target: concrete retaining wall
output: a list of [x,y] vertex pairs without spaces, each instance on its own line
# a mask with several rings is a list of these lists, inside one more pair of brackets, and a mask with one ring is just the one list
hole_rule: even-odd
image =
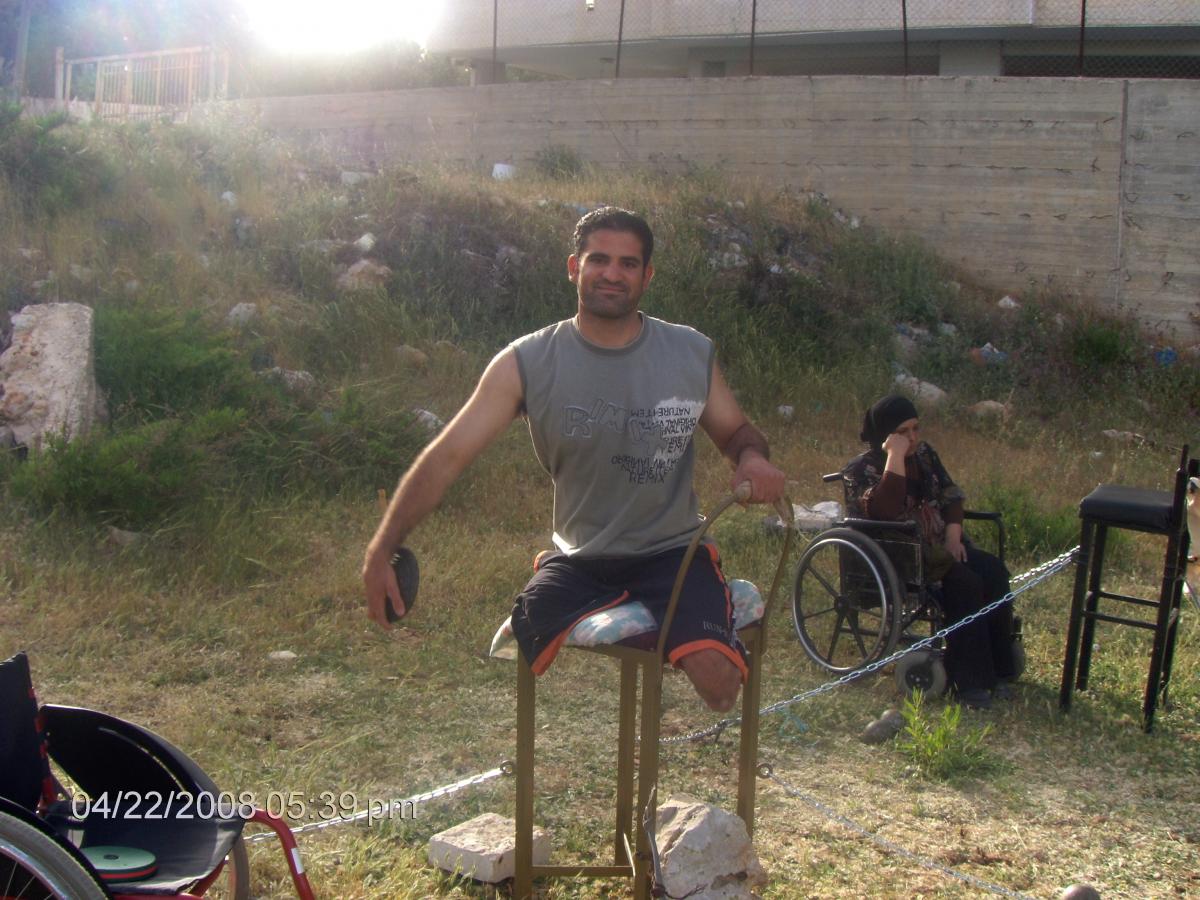
[[834,203],[886,228],[915,234],[996,291],[1014,292],[1045,283],[1094,303],[1133,310],[1144,320],[1190,343],[1200,339],[1200,182],[1200,82],[1029,78],[830,76],[553,82],[239,101],[269,128],[303,138],[324,140],[356,158],[434,160],[490,166],[497,161],[523,165],[548,144],[563,144],[602,166],[648,165],[672,171],[693,163],[721,166],[739,176],[823,191]]

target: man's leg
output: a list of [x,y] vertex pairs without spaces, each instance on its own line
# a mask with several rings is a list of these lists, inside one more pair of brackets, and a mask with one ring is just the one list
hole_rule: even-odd
[[742,681],[742,673],[732,661],[721,652],[711,649],[702,649],[681,658],[678,664],[692,683],[701,699],[714,711],[725,712],[731,710],[736,702]]
[[[733,629],[731,598],[720,567],[718,554],[714,545],[701,546],[692,561],[685,578],[678,608],[666,643],[667,659],[685,672],[703,701],[714,710],[723,712],[732,708],[747,670],[743,648]],[[684,553],[683,548],[656,556],[639,566],[636,580],[631,580],[630,591],[645,603],[661,621]]]

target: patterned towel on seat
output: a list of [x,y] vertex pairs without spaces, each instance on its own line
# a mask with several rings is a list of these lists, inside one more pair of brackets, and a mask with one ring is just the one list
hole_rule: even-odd
[[[657,630],[657,624],[648,609],[641,602],[632,602],[598,612],[578,623],[573,629],[566,642],[567,646],[591,647],[615,643]],[[730,579],[728,583],[734,608],[734,625],[739,629],[762,618],[764,602],[758,588],[751,582],[740,579]],[[516,660],[518,649],[512,630],[510,616],[499,628],[493,638],[489,655],[496,658]]]

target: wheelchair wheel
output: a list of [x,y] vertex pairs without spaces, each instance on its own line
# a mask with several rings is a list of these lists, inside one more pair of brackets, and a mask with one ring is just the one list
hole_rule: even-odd
[[895,680],[897,688],[901,693],[908,694],[915,690],[920,690],[925,696],[938,697],[945,693],[948,685],[948,678],[945,666],[939,654],[926,650],[919,650],[902,657],[895,665]]
[[211,888],[203,896],[212,900],[247,900],[250,896],[250,881],[248,853],[244,838],[239,836],[228,854],[221,876]]
[[798,637],[807,654],[820,666],[833,673],[841,674],[856,670],[893,652],[900,634],[900,621],[903,593],[893,565],[882,548],[871,538],[850,528],[832,528],[818,535],[800,558],[793,597],[793,620]]
[[0,898],[20,898],[24,900],[104,900],[109,896],[88,871],[71,853],[52,838],[33,826],[13,816],[0,814]]

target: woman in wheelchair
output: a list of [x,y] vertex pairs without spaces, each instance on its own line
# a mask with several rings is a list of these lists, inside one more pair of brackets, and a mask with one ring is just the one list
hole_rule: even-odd
[[[922,545],[922,561],[927,582],[941,581],[941,605],[945,624],[955,623],[1009,592],[1009,573],[1002,560],[973,546],[963,533],[964,493],[952,480],[932,447],[920,440],[918,411],[911,400],[894,394],[878,401],[866,412],[860,436],[871,448],[848,463],[843,472],[849,516],[879,520],[912,521],[918,523]],[[971,707],[988,708],[993,698],[1009,699],[1017,668],[1013,655],[1013,612],[1008,603],[986,617],[948,635],[945,657],[946,670],[960,700]]]

